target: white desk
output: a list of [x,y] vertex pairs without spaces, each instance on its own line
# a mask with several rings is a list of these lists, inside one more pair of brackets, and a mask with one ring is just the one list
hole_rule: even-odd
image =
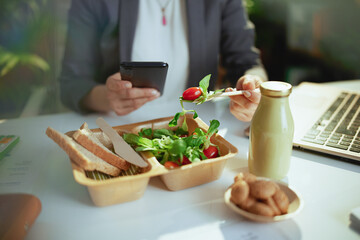
[[[247,167],[247,154],[249,141],[242,133],[247,125],[236,120],[227,110],[227,106],[222,103],[207,103],[195,108],[206,123],[215,118],[221,121],[220,131],[226,139],[238,148],[239,154],[228,162],[221,178],[217,181],[200,186],[176,192],[168,191],[158,178],[151,179],[143,197],[136,201],[100,208],[93,205],[86,188],[76,183],[72,175],[71,166],[67,155],[50,139],[45,134],[46,127],[51,126],[62,132],[77,129],[85,120],[92,129],[96,127],[95,120],[98,115],[84,116],[72,113],[8,120],[0,123],[0,133],[20,135],[21,139],[9,155],[0,161],[0,193],[23,192],[36,195],[42,201],[42,212],[28,234],[27,239],[235,239],[360,239],[360,234],[349,227],[349,216],[351,209],[360,206],[360,166],[319,155],[294,150],[291,161],[291,166],[288,176],[289,186],[296,189],[301,195],[305,202],[303,210],[293,219],[277,223],[265,224],[250,222],[235,214],[224,204],[223,197],[226,188],[231,184],[236,173]],[[179,103],[175,102],[157,105],[149,104],[144,108],[124,117],[118,117],[114,115],[103,116],[112,126],[119,125],[172,115],[181,109]],[[360,82],[352,82],[350,86],[360,89]],[[191,109],[193,105],[185,108]]]

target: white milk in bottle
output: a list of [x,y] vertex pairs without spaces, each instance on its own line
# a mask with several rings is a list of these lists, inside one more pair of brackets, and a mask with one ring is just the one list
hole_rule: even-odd
[[251,122],[250,133],[250,141],[248,161],[249,167],[249,171],[257,176],[261,176],[279,180],[285,178],[289,169],[292,150],[292,146],[294,131],[294,124],[289,105],[288,95],[289,96],[293,87],[286,82],[274,81],[269,81],[261,84],[260,89],[262,95],[260,102]]

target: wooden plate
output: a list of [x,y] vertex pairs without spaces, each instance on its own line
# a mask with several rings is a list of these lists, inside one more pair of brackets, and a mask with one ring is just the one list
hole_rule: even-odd
[[230,188],[226,191],[224,196],[225,202],[225,203],[230,209],[244,217],[251,220],[259,222],[274,222],[281,221],[292,218],[293,217],[299,213],[303,207],[303,201],[301,198],[295,191],[284,184],[279,182],[275,182],[280,186],[280,189],[288,196],[290,204],[289,205],[288,213],[286,214],[281,215],[273,217],[270,217],[258,215],[248,212],[240,208],[232,202],[230,200],[231,192],[231,188]]

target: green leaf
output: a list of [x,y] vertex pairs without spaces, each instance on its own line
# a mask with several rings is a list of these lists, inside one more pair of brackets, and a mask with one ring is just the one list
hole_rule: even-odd
[[197,147],[199,148],[203,143],[204,137],[188,136],[190,137],[185,138],[184,141],[186,141],[187,145],[191,147]]
[[24,64],[31,65],[40,69],[41,70],[46,71],[50,68],[47,62],[42,58],[34,54],[23,54],[20,58],[21,63]]
[[211,120],[210,123],[210,125],[208,131],[207,130],[207,135],[211,137],[213,134],[218,132],[218,127],[220,126],[220,122],[219,121],[214,119],[215,120]]
[[170,121],[168,125],[169,127],[173,127],[177,126],[177,123],[180,116],[183,112],[179,112],[175,114],[174,118]]
[[153,143],[150,139],[142,137],[140,137],[138,143],[139,146],[142,146],[151,148],[155,147],[153,145]]
[[201,154],[202,150],[201,150],[197,147],[188,147],[186,153],[186,155],[190,161],[194,163],[194,162],[198,162],[202,160],[200,158]]
[[179,139],[175,140],[172,144],[169,149],[169,153],[173,155],[178,155],[185,152],[187,147],[186,141],[185,141],[182,139]]
[[156,138],[161,138],[163,136],[168,136],[172,137],[174,136],[174,132],[168,129],[155,129],[153,132],[153,137]]
[[150,151],[155,149],[147,147],[146,147],[140,146],[142,147],[137,147],[136,146],[135,151],[139,152],[146,151]]
[[200,153],[201,159],[206,160],[204,159],[208,159],[204,153],[203,152],[202,150]]
[[137,145],[139,141],[140,137],[140,136],[137,135],[132,133],[126,133],[128,134],[123,134],[122,138],[123,136],[123,138],[128,144],[133,145]]
[[129,133],[123,135],[123,139],[129,144],[133,146],[136,146],[148,148],[153,148],[153,144],[152,141],[147,138],[142,137],[135,134]]
[[17,54],[6,50],[0,46],[0,66],[3,65],[2,69],[0,73],[0,76],[4,76],[8,73],[19,64],[30,66],[32,66],[41,70],[46,71],[50,69],[50,68],[47,62],[42,58],[34,54],[29,53],[25,53]]
[[143,128],[138,134],[140,135],[138,136],[152,138],[153,132],[152,128]]
[[14,57],[13,54],[3,51],[0,51],[0,65],[2,65],[9,61],[10,59]]
[[193,131],[195,132],[197,136],[205,136],[206,135],[204,131],[202,129],[198,128],[197,128]]
[[208,131],[205,134],[206,136],[204,140],[204,144],[203,147],[204,149],[210,147],[208,146],[212,145],[211,141],[210,140],[212,135],[218,132],[218,128],[220,125],[219,121],[217,120],[212,120],[211,119],[210,124]]
[[202,104],[203,103],[207,100],[208,96],[207,93],[206,95],[202,95],[192,102],[196,103],[196,105]]
[[226,90],[224,89],[218,89],[214,91],[214,94],[218,94],[223,92]]
[[211,74],[209,74],[203,78],[199,83],[199,87],[202,89],[202,93],[204,94],[207,93],[207,90],[209,86],[209,82],[211,77]]
[[0,73],[0,75],[1,77],[5,75],[9,72],[19,63],[19,59],[15,56],[12,56],[6,63],[4,67],[2,69]]
[[191,111],[195,114],[193,114],[193,119],[196,119],[198,116],[197,112],[194,110]]
[[184,117],[182,125],[182,128],[186,131],[188,131],[188,126],[186,121],[186,117]]
[[175,130],[175,134],[178,136],[187,135],[189,134],[189,132],[184,130],[183,128],[179,127]]

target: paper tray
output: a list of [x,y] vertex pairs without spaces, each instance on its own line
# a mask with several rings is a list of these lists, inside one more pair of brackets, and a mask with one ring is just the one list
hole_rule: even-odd
[[[237,149],[217,133],[212,137],[211,141],[219,147],[221,156],[217,158],[209,159],[203,161],[182,166],[176,169],[170,170],[161,165],[157,160],[150,152],[141,152],[142,157],[149,163],[149,167],[143,168],[133,166],[126,172],[123,171],[119,177],[111,177],[105,174],[97,172],[85,171],[72,161],[73,174],[76,182],[87,187],[92,200],[96,206],[106,206],[134,200],[138,199],[142,197],[148,184],[150,177],[159,176],[167,188],[172,191],[181,190],[214,181],[220,178],[227,160],[237,154]],[[162,128],[169,128],[168,123],[174,117],[167,117],[131,124],[112,127],[121,135],[125,132],[137,133],[142,128],[151,128],[155,129]],[[186,115],[189,132],[192,132],[197,126],[206,131],[209,127],[199,118],[193,119],[191,115]],[[90,129],[95,133],[102,131],[99,129]],[[183,123],[183,118],[179,118],[179,124]],[[73,132],[66,133],[71,136]]]

